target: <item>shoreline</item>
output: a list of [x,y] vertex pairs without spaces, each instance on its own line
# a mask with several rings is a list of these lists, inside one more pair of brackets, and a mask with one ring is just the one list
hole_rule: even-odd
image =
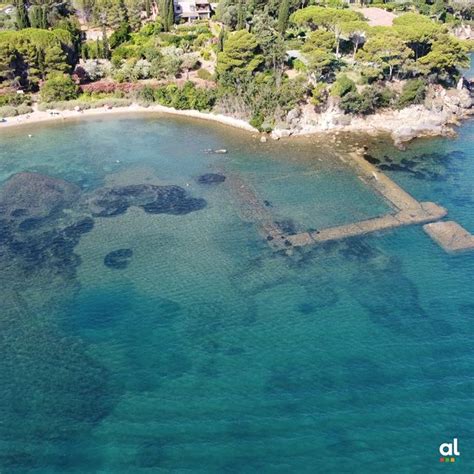
[[96,117],[123,114],[146,113],[165,114],[205,120],[218,123],[249,132],[256,133],[260,133],[258,130],[243,120],[227,116],[220,114],[206,113],[195,110],[180,110],[160,105],[154,105],[146,107],[136,104],[132,104],[128,106],[110,108],[104,107],[87,109],[78,111],[74,110],[70,110],[56,111],[54,115],[49,112],[35,109],[31,113],[12,117],[6,117],[4,122],[0,123],[0,130],[30,125],[52,122],[65,122],[69,119],[78,119],[90,117]]
[[300,138],[318,135],[325,136],[341,133],[358,134],[365,134],[372,137],[385,134],[389,135],[395,146],[403,149],[406,143],[418,138],[427,138],[447,136],[452,137],[456,135],[454,128],[474,115],[474,109],[468,110],[464,109],[462,114],[448,113],[438,113],[428,110],[421,106],[414,106],[398,111],[383,112],[363,118],[355,116],[350,118],[349,123],[331,123],[335,117],[332,112],[319,114],[316,119],[314,114],[307,114],[300,126],[290,129],[276,129],[269,134],[261,132],[244,120],[220,114],[202,112],[190,109],[182,110],[159,105],[144,106],[134,103],[130,105],[110,108],[106,106],[82,110],[40,111],[35,103],[32,113],[5,118],[0,124],[0,134],[2,129],[8,129],[37,124],[55,122],[66,122],[84,118],[108,116],[112,115],[155,114],[171,115],[208,121],[213,122],[255,134],[261,137],[261,141],[265,142],[269,139],[278,140],[282,138]]

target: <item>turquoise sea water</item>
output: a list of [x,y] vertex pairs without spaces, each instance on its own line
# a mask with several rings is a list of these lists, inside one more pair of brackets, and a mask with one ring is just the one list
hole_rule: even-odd
[[[277,253],[268,246],[231,184],[235,178],[249,184],[277,221],[294,230],[316,229],[384,214],[389,206],[364,186],[334,151],[336,145],[329,138],[261,144],[249,135],[218,126],[164,117],[120,117],[0,132],[0,182],[4,184],[16,173],[27,171],[62,179],[81,187],[76,201],[21,235],[23,242],[0,252],[0,472],[90,473],[381,473],[474,472],[474,254],[447,255],[417,226],[297,251],[289,255]],[[474,125],[472,121],[463,126],[457,139],[420,140],[401,153],[382,140],[367,141],[369,152],[394,180],[419,199],[437,202],[449,209],[449,216],[474,233]],[[149,213],[135,206],[114,217],[94,217],[94,226],[70,245],[56,232],[77,215],[91,217],[85,201],[99,189],[132,184],[179,185],[192,197],[206,200],[206,206],[186,213]],[[438,445],[458,437],[461,456],[450,466],[439,463]],[[125,269],[104,266],[104,257],[119,248],[133,251]],[[196,179],[207,172],[226,175],[226,182],[212,185],[199,184]],[[203,150],[227,148],[228,155],[209,154]]]

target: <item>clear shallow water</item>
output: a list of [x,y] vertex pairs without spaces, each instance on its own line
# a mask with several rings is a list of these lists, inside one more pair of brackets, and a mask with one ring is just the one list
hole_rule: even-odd
[[[157,118],[117,119],[38,128],[29,139],[25,129],[1,132],[0,179],[4,181],[19,171],[34,171],[79,184],[82,197],[105,185],[143,184],[175,184],[208,203],[204,209],[181,215],[149,214],[134,206],[117,217],[95,218],[94,228],[81,236],[73,250],[81,261],[66,258],[54,267],[48,259],[38,262],[36,272],[21,272],[19,261],[1,270],[0,445],[1,472],[245,472],[395,472],[471,472],[474,458],[473,346],[474,326],[474,255],[448,256],[417,227],[295,252],[291,257],[272,253],[252,223],[241,220],[240,208],[226,182],[215,186],[198,185],[195,177],[214,171],[249,181],[260,198],[268,201],[276,220],[291,221],[296,229],[317,228],[386,213],[387,205],[362,186],[348,167],[335,157],[329,144],[294,142],[261,144],[244,134],[195,122]],[[370,153],[392,167],[386,172],[419,200],[433,200],[449,209],[449,216],[474,233],[473,145],[474,122],[464,125],[457,140],[419,141],[402,154],[381,141],[370,142]],[[462,454],[450,467],[439,464],[438,445],[457,436]],[[103,257],[122,247],[134,250],[127,269],[106,268]],[[228,148],[226,156],[203,153],[208,149]]]

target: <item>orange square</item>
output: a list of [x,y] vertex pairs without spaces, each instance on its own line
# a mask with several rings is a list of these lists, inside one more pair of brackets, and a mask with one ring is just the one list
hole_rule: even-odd
[[453,456],[451,459],[452,464],[453,463],[455,462],[455,458]]

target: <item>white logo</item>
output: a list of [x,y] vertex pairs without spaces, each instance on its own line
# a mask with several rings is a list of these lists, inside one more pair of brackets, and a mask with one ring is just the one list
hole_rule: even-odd
[[454,438],[452,443],[442,443],[439,447],[439,451],[441,455],[446,456],[457,456],[461,455],[458,449],[458,439]]

